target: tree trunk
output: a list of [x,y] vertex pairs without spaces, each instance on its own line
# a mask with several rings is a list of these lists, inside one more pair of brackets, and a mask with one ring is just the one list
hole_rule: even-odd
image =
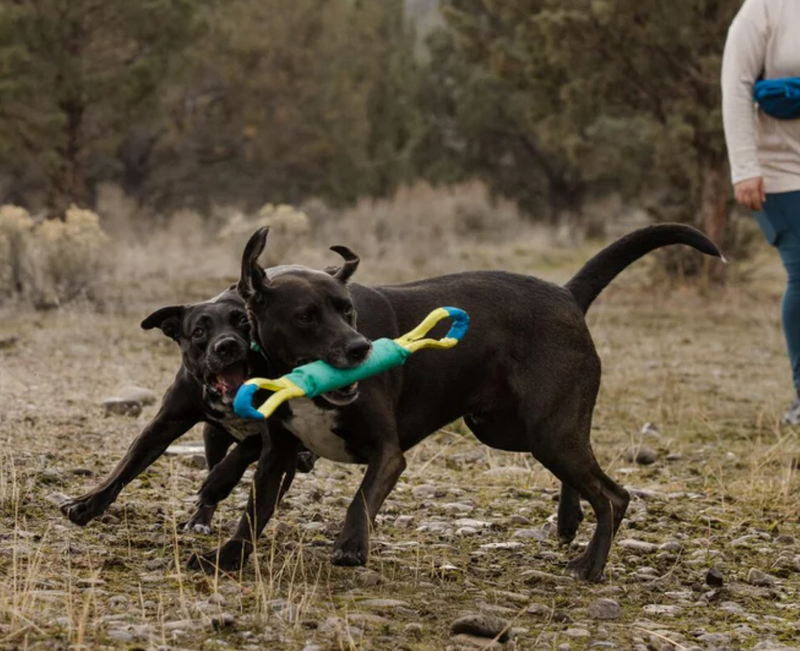
[[64,145],[58,148],[59,160],[51,185],[51,194],[49,204],[56,214],[61,217],[72,204],[81,205],[85,203],[87,192],[85,160],[83,142],[83,127],[85,107],[81,99],[71,99],[60,102],[59,106],[64,116],[64,127],[63,131]]
[[[725,244],[730,208],[728,198],[728,185],[729,181],[724,157],[715,157],[705,163],[702,167],[702,183],[701,206],[702,227],[706,235],[716,244],[721,247]],[[725,279],[725,266],[715,259],[708,258],[705,263],[706,275],[710,280],[721,281]]]

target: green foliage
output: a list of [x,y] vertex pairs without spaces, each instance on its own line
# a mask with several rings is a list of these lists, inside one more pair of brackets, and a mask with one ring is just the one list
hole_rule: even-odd
[[[448,28],[431,39],[431,75],[440,96],[428,108],[452,131],[448,142],[457,144],[458,154],[450,154],[455,164],[485,175],[497,192],[516,199],[533,214],[542,214],[544,201],[555,211],[578,210],[588,194],[616,189],[629,198],[654,188],[680,192],[681,219],[693,221],[701,210],[702,192],[709,168],[717,174],[725,165],[718,79],[725,34],[741,0],[697,1],[681,7],[659,0],[448,0],[445,12]],[[423,168],[434,178],[448,179],[436,158],[423,151]],[[447,145],[434,126],[428,141],[430,148]]]
[[203,198],[203,188],[211,189],[215,200],[232,200],[258,206],[265,200],[295,203],[314,195],[335,203],[351,202],[361,195],[387,195],[410,176],[409,159],[415,116],[411,83],[415,70],[413,32],[404,25],[400,0],[377,3],[356,3],[346,0],[227,0],[215,6],[208,49],[194,52],[194,73],[169,141],[162,146],[162,155],[173,162],[166,176],[153,176],[143,194],[176,194]]
[[0,6],[0,156],[33,177],[46,190],[48,206],[62,212],[72,202],[84,203],[89,199],[86,178],[91,158],[101,152],[113,151],[127,127],[153,116],[159,107],[159,90],[176,62],[175,56],[197,35],[197,25],[193,19],[202,2],[183,0],[20,0]]

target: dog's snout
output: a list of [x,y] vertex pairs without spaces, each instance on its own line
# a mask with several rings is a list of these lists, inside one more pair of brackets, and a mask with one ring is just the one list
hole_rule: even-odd
[[371,343],[365,339],[358,339],[348,343],[345,347],[345,353],[348,359],[349,360],[354,363],[360,363],[367,357],[372,347]]
[[214,345],[214,352],[221,358],[226,359],[230,359],[236,356],[239,352],[240,347],[238,341],[232,337],[227,337],[217,341]]

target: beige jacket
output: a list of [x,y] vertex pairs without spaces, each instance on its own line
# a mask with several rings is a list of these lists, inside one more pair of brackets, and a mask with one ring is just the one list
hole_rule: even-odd
[[753,84],[763,73],[765,78],[800,77],[800,0],[745,0],[730,28],[725,46],[722,69],[723,121],[733,183],[763,175],[766,193],[776,193],[800,190],[800,120],[775,120],[759,111],[753,100]]

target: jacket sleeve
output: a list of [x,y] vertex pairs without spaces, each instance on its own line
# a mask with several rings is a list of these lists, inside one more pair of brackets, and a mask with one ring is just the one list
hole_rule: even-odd
[[763,74],[769,29],[766,0],[746,0],[735,18],[729,30],[724,50],[721,75],[723,122],[733,184],[762,175],[757,153],[756,130],[756,107],[753,97],[754,82]]

